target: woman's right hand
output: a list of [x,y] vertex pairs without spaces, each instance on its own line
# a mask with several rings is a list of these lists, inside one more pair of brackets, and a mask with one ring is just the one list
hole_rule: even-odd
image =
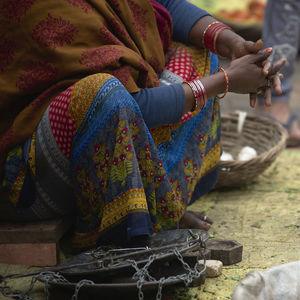
[[258,90],[263,88],[267,86],[268,82],[267,77],[263,71],[262,63],[270,56],[271,52],[266,49],[255,54],[249,54],[239,58],[232,61],[226,69],[227,74],[229,79],[229,91],[231,92],[243,94],[252,93],[257,93]]

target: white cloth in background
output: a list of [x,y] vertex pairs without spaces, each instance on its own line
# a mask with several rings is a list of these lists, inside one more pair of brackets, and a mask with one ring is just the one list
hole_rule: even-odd
[[300,300],[300,261],[297,261],[273,267],[264,271],[251,271],[246,276],[236,287],[232,296],[232,300]]

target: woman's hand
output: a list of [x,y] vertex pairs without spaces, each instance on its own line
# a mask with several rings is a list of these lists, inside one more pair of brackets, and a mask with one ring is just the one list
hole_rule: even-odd
[[249,54],[232,61],[226,71],[229,78],[229,91],[245,94],[246,93],[250,93],[250,106],[254,108],[256,101],[256,93],[264,93],[265,105],[270,106],[271,104],[271,85],[274,86],[276,93],[281,94],[281,82],[282,74],[278,73],[286,62],[285,58],[279,60],[273,64],[266,59],[272,54],[271,48],[266,49],[255,54]]
[[[247,41],[235,33],[228,30],[224,30],[220,35],[217,42],[217,48],[220,54],[232,60],[234,60],[249,54],[253,54],[257,53],[261,50],[263,46],[263,42],[260,38],[257,42]],[[281,95],[281,83],[282,75],[277,72],[283,67],[286,62],[286,59],[281,59],[273,65],[270,61],[266,60],[262,62],[263,70],[264,75],[269,77],[270,81],[266,87],[259,89],[259,93],[264,95],[264,101],[266,106],[271,106],[271,85],[273,86],[276,93]],[[256,101],[257,94],[257,92],[250,93],[250,106],[254,108]],[[270,54],[272,49],[268,48],[270,52]]]
[[229,59],[234,60],[248,54],[254,54],[261,50],[263,46],[263,42],[260,38],[257,42],[247,41],[243,38],[235,33],[229,30],[223,30],[220,34],[217,40],[217,50],[220,55]]
[[[264,73],[262,64],[269,57],[271,53],[267,51],[260,51],[256,54],[249,54],[239,58],[232,61],[226,69],[229,79],[229,91],[242,94],[251,93],[257,93],[258,89],[263,89],[267,86],[268,82],[268,78]],[[272,72],[277,70],[275,68]]]
[[[262,63],[263,71],[263,72],[268,79],[268,82],[266,87],[258,90],[257,94],[263,94],[264,96],[264,101],[266,106],[270,106],[271,104],[271,86],[273,86],[276,93],[279,95],[282,93],[281,84],[281,80],[284,76],[278,71],[285,65],[286,61],[286,58],[282,58],[273,64],[269,61],[267,60]],[[256,93],[252,94],[250,94],[250,106],[254,108],[256,103]]]

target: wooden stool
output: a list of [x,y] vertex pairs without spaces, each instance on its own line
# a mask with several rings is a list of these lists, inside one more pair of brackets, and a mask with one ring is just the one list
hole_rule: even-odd
[[0,222],[0,263],[11,264],[18,264],[32,266],[53,266],[57,264],[58,260],[58,242],[63,235],[71,226],[72,222],[70,218],[63,218],[52,220],[42,221],[27,223],[16,223]]

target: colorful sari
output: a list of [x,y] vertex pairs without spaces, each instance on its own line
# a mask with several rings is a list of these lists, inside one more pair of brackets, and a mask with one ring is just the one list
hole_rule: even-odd
[[[102,72],[83,77],[52,98],[37,127],[28,139],[10,150],[5,160],[5,171],[1,186],[0,217],[12,220],[39,220],[71,215],[76,216],[75,232],[73,242],[75,247],[80,248],[92,247],[96,244],[114,243],[123,244],[135,236],[151,235],[153,231],[173,229],[177,227],[188,205],[203,194],[212,189],[216,182],[216,165],[220,156],[220,121],[218,101],[210,98],[202,111],[190,114],[189,118],[175,125],[168,125],[148,130],[138,105],[129,93],[130,89],[112,74]],[[174,49],[183,49],[193,61],[193,70],[190,75],[201,77],[210,74],[217,66],[217,58],[204,50],[200,51],[193,48],[175,44]],[[175,78],[182,77],[182,73],[174,74]],[[169,79],[173,73],[167,70]]]

